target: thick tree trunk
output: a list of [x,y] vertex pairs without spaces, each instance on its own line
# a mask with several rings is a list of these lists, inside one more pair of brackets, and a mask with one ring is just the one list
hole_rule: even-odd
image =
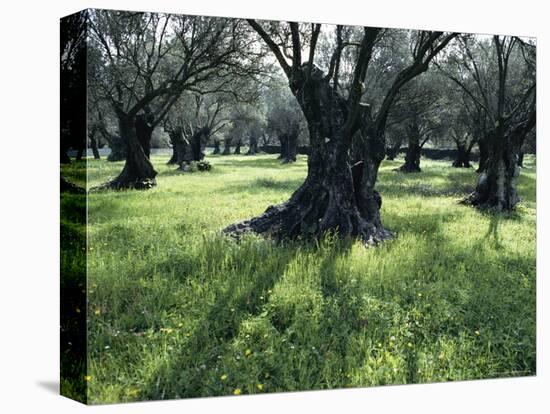
[[97,141],[95,138],[96,137],[91,137],[90,140],[90,146],[92,150],[94,158],[95,159],[99,159],[101,158],[100,155],[98,148]]
[[234,151],[234,154],[239,155],[241,154],[241,148],[242,142],[240,138],[239,138],[237,142],[237,144]]
[[258,141],[256,137],[252,137],[252,135],[249,139],[249,149],[246,155],[254,155],[257,153],[258,149]]
[[142,148],[145,155],[148,159],[150,158],[151,144],[152,134],[154,127],[150,125],[146,115],[140,115],[142,114],[136,116],[135,123],[135,129],[137,138],[139,143]]
[[232,141],[233,140],[229,138],[225,138],[224,143],[224,149],[222,155],[229,155],[231,154],[230,150]]
[[118,117],[119,131],[119,136],[110,135],[106,130],[102,130],[103,135],[107,140],[109,145],[110,151],[109,155],[107,156],[107,160],[111,162],[123,161],[126,160],[128,152],[128,142],[126,138],[122,135],[123,126],[121,124],[121,117]]
[[280,154],[277,159],[281,159],[283,160],[287,159],[288,149],[288,134],[284,133],[278,136],[278,137],[280,144]]
[[172,150],[172,154],[170,158],[167,162],[167,165],[173,165],[177,163],[177,153],[175,145],[172,139],[171,138]]
[[470,160],[470,151],[469,149],[464,143],[460,142],[461,143],[457,143],[457,157],[453,163],[452,164],[453,167],[458,168],[469,168],[471,167]]
[[498,212],[505,211],[510,211],[514,209],[519,200],[517,192],[517,178],[519,174],[519,168],[517,164],[517,159],[519,147],[514,145],[511,139],[506,137],[502,127],[497,127],[491,134],[487,142],[487,149],[490,154],[486,161],[484,168],[479,176],[475,192],[463,200],[467,203],[483,209],[492,209]]
[[488,136],[484,136],[483,138],[478,141],[479,153],[479,162],[477,172],[481,172],[485,170],[489,156],[489,149],[488,142],[489,138]]
[[420,163],[421,149],[420,142],[420,138],[414,129],[409,135],[408,145],[405,158],[405,163],[398,170],[406,173],[421,172]]
[[184,161],[184,157],[186,148],[186,142],[182,132],[181,128],[177,128],[170,131],[169,134],[170,140],[172,144],[172,155],[170,159],[167,164],[172,165],[180,165]]
[[[152,130],[148,125],[144,125],[142,121],[134,118],[118,109],[117,114],[119,118],[120,131],[122,139],[128,143],[128,151],[124,167],[120,175],[111,181],[104,184],[99,188],[120,190],[125,189],[147,189],[156,185],[155,177],[157,173],[146,154],[150,149],[150,138]],[[138,130],[140,137],[138,140]]]
[[183,162],[179,162],[181,171],[188,171],[188,165],[193,161],[197,162],[203,160],[205,156],[203,149],[203,145],[207,142],[210,131],[208,127],[204,127],[194,133],[190,140],[184,140],[185,144],[185,148],[182,148],[183,154]]
[[282,162],[285,163],[291,163],[296,161],[297,149],[297,144],[298,132],[292,131],[287,135],[286,148],[286,152]]
[[217,155],[215,154],[220,154],[220,141],[218,140],[214,140],[214,149],[212,153],[212,154]]
[[391,237],[391,233],[382,227],[379,214],[381,198],[373,189],[376,176],[377,166],[372,163],[372,159],[366,157],[353,164],[350,154],[351,136],[356,128],[346,129],[344,125],[348,110],[342,98],[335,93],[327,81],[315,69],[311,81],[300,85],[294,92],[307,120],[311,144],[308,160],[308,172],[305,181],[292,195],[288,201],[282,204],[269,207],[261,216],[227,227],[224,231],[236,236],[249,231],[269,235],[275,239],[292,238],[318,238],[327,233],[334,233],[342,237],[357,237],[367,244],[373,244]]
[[536,122],[536,111],[533,111],[527,120],[510,130],[505,130],[505,120],[501,118],[497,120],[495,128],[488,136],[486,142],[489,155],[486,162],[485,168],[479,176],[475,192],[466,198],[463,202],[485,209],[492,209],[498,212],[513,210],[520,200],[517,191],[517,179],[519,172],[518,160],[521,147],[526,135],[532,130]]

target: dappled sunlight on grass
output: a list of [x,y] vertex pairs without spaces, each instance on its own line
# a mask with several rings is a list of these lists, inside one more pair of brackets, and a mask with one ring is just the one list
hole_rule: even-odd
[[[285,201],[302,182],[306,173],[306,157],[300,156],[297,163],[283,166],[275,155],[208,157],[214,168],[211,172],[181,173],[166,165],[167,157],[154,157],[158,186],[150,191],[102,192],[89,194],[89,244],[88,279],[90,309],[101,309],[100,314],[91,313],[89,331],[90,400],[97,403],[154,399],[254,393],[486,378],[535,374],[535,165],[528,156],[518,184],[522,201],[517,212],[507,216],[494,216],[457,203],[475,185],[476,171],[451,168],[450,161],[421,160],[423,172],[409,175],[393,171],[402,161],[383,162],[377,186],[383,198],[382,217],[385,225],[396,233],[396,238],[376,248],[366,249],[358,242],[327,239],[317,243],[287,242],[280,244],[252,235],[237,243],[221,235],[220,230],[231,223],[257,215],[272,204]],[[124,164],[92,160],[89,164],[90,185],[97,185],[116,175]],[[69,177],[79,166],[74,164],[67,171]]]

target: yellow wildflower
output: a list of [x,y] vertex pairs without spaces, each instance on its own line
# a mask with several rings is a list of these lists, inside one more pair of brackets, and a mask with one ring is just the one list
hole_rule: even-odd
[[263,384],[259,384],[261,383],[257,384],[257,389],[260,391],[264,390],[263,389]]
[[236,388],[233,392],[234,395],[240,395],[242,391],[241,390],[240,388]]
[[94,313],[95,315],[99,315],[101,314],[101,310],[98,308],[96,309],[95,309]]
[[127,390],[127,395],[133,397],[137,396],[139,392],[139,390],[135,388],[134,388]]
[[223,374],[220,378],[221,381],[225,381],[226,380],[228,376],[225,374]]
[[252,353],[253,352],[249,349],[246,349],[245,354],[245,356],[250,356]]
[[84,380],[88,382],[92,379],[92,376],[88,375],[86,375],[85,377],[84,375]]

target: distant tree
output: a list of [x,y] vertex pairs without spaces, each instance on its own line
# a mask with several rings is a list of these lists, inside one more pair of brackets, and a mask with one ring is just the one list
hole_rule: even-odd
[[235,77],[253,78],[257,73],[261,56],[249,50],[251,31],[241,20],[195,16],[177,16],[159,13],[118,12],[106,10],[97,10],[92,13],[91,24],[91,44],[96,51],[90,57],[90,82],[110,104],[118,119],[120,135],[127,144],[127,155],[124,168],[120,175],[103,187],[118,189],[129,188],[149,188],[155,184],[156,172],[148,157],[152,131],[161,122],[184,91],[193,91],[203,93],[224,91],[234,82]]
[[235,144],[234,154],[241,154],[241,148],[244,143],[248,143],[249,149],[246,155],[253,155],[258,151],[257,142],[262,133],[265,128],[264,123],[264,115],[257,102],[254,104],[240,104],[235,106],[229,116],[229,126],[225,131],[225,145],[223,155],[229,155],[231,145]]
[[401,127],[400,132],[407,138],[407,148],[404,164],[398,170],[405,173],[421,172],[420,163],[421,151],[425,144],[436,136],[441,134],[444,126],[441,117],[443,112],[441,98],[441,88],[434,77],[429,73],[423,76],[419,77],[408,83],[401,91],[397,98],[399,102],[394,107],[389,119],[399,123]]
[[164,129],[169,135],[173,153],[167,164],[177,164],[181,170],[187,170],[190,163],[194,161],[201,161],[205,156],[205,147],[212,134],[215,134],[227,125],[226,111],[227,103],[223,96],[215,94],[184,93],[172,107],[163,123]]
[[267,112],[267,128],[270,133],[277,137],[279,141],[281,150],[279,158],[284,163],[291,163],[296,161],[298,139],[301,131],[305,129],[305,118],[296,99],[285,86],[280,83],[272,82],[268,91]]
[[[483,120],[481,118],[483,114],[470,100],[465,94],[460,92],[456,94],[450,94],[448,102],[446,103],[447,109],[448,134],[456,146],[457,154],[452,166],[456,168],[471,168],[470,159],[472,150],[475,144],[478,144],[483,134]],[[480,161],[486,158],[484,153],[482,158],[480,155]]]
[[535,97],[536,82],[535,77],[535,47],[533,42],[514,37],[494,35],[490,41],[468,35],[460,37],[459,48],[451,54],[443,71],[482,109],[488,123],[486,135],[483,140],[487,148],[487,157],[477,183],[476,190],[464,201],[480,208],[489,208],[499,211],[509,211],[514,209],[519,200],[517,192],[518,161],[521,148],[529,132],[534,128],[536,120]]

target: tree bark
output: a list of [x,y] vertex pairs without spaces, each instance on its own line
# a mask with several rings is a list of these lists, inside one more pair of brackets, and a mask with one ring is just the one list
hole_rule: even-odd
[[232,139],[230,138],[225,138],[224,143],[224,149],[222,155],[229,155],[231,154],[230,149],[232,141]]
[[128,144],[128,151],[125,164],[123,169],[119,176],[99,187],[99,189],[113,189],[117,190],[128,189],[149,189],[157,184],[155,178],[157,174],[147,154],[150,150],[150,140],[152,129],[148,125],[144,125],[144,120],[126,113],[116,107],[117,115],[119,119],[120,131],[122,139]]
[[237,144],[234,151],[234,154],[239,155],[241,154],[241,148],[242,142],[240,138],[239,138],[237,142]]
[[107,130],[102,128],[101,132],[108,142],[110,150],[107,160],[111,162],[123,161],[126,160],[128,152],[128,141],[122,134],[123,127],[121,123],[122,121],[120,116],[118,116],[119,132],[119,136],[109,134]]
[[184,157],[186,150],[186,144],[184,136],[181,128],[177,127],[169,132],[170,141],[171,141],[173,150],[172,155],[168,163],[170,165],[181,165],[184,161]]
[[517,164],[517,160],[518,148],[514,148],[505,142],[505,138],[503,128],[497,127],[492,133],[488,143],[488,147],[490,155],[486,161],[485,169],[481,173],[478,179],[475,192],[466,198],[466,202],[477,207],[485,209],[493,209],[498,212],[505,211],[509,211],[514,209],[519,200],[517,190],[516,180],[519,173],[519,168]]
[[470,161],[470,157],[471,147],[469,148],[462,142],[457,142],[457,157],[452,164],[453,167],[458,168],[470,168],[471,166]]
[[420,136],[418,124],[414,122],[409,129],[408,140],[408,145],[405,158],[405,162],[399,169],[399,171],[407,173],[421,172],[420,163],[421,149],[420,140]]
[[488,141],[489,137],[487,136],[488,134],[487,135],[483,137],[478,141],[479,155],[479,162],[477,172],[481,172],[485,170],[489,156],[489,150]]
[[207,142],[210,131],[208,127],[203,127],[194,133],[190,140],[184,140],[186,145],[185,146],[183,158],[183,162],[179,163],[180,165],[180,169],[187,172],[187,167],[190,163],[194,161],[198,162],[204,159],[205,155],[203,151],[203,145]]
[[[305,116],[308,126],[311,144],[308,160],[308,172],[305,181],[292,195],[288,201],[282,204],[270,207],[260,216],[227,227],[224,231],[237,236],[249,231],[269,235],[275,239],[292,238],[318,238],[327,233],[334,233],[342,237],[357,237],[367,244],[373,244],[391,237],[391,233],[382,227],[379,212],[381,199],[378,193],[374,191],[374,184],[378,167],[371,157],[362,152],[363,159],[353,163],[350,155],[352,136],[358,127],[345,125],[348,109],[345,100],[336,93],[320,70],[314,67],[308,81],[297,84],[293,92]],[[301,70],[307,70],[305,64]]]
[[279,134],[278,138],[280,143],[280,155],[279,153],[278,159],[282,160],[287,159],[288,147],[288,134],[286,133],[282,133],[284,134]]
[[285,163],[292,163],[296,161],[297,149],[298,131],[292,131],[287,134],[286,148],[286,152],[282,162]]
[[100,155],[98,148],[97,141],[95,137],[96,136],[94,136],[90,138],[90,146],[92,150],[94,158],[95,159],[99,159],[101,158]]
[[505,126],[505,122],[503,118],[498,119],[493,130],[489,135],[487,141],[488,156],[485,167],[478,179],[476,190],[463,201],[466,203],[484,209],[490,209],[500,212],[513,210],[520,200],[517,191],[517,178],[519,174],[518,157],[524,137],[535,125],[536,115],[533,111],[528,120],[510,131]]
[[214,149],[212,153],[213,155],[220,154],[220,141],[216,139],[215,141],[214,139]]
[[251,136],[249,139],[249,149],[246,155],[254,155],[257,153],[258,149],[258,141],[256,137]]
[[150,158],[151,144],[152,134],[154,127],[150,123],[150,121],[146,115],[141,114],[136,116],[135,123],[135,129],[137,138],[139,143],[142,148],[145,155],[148,159]]

